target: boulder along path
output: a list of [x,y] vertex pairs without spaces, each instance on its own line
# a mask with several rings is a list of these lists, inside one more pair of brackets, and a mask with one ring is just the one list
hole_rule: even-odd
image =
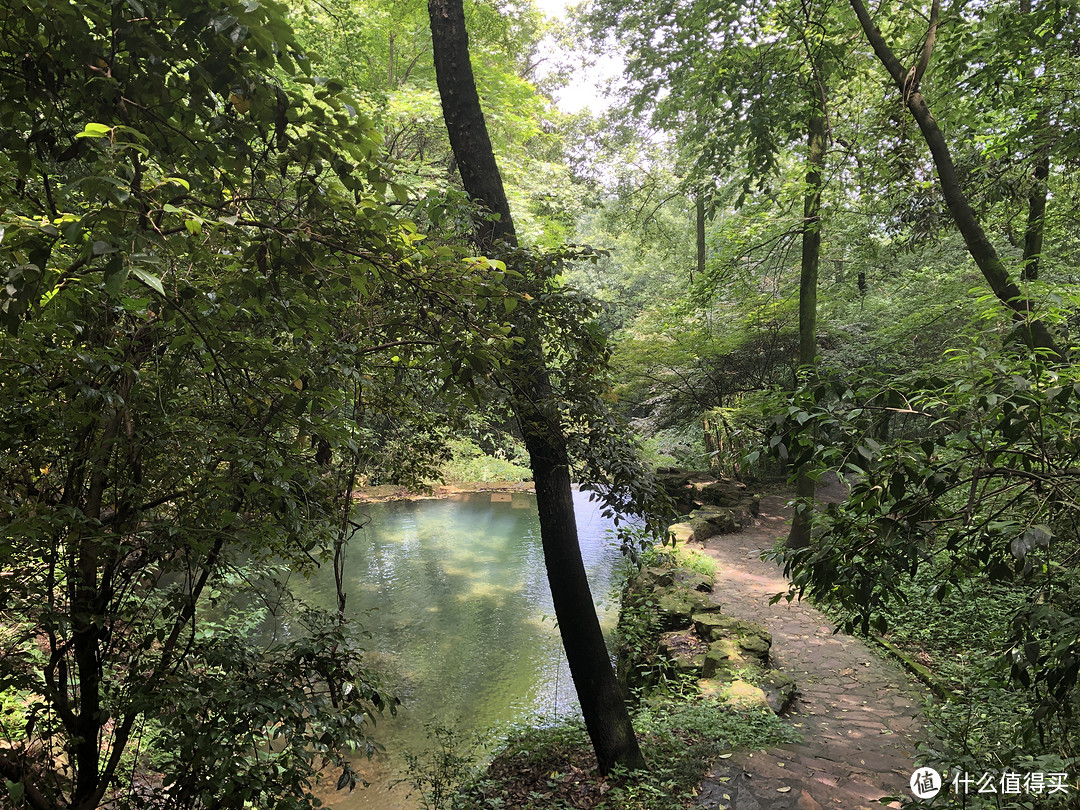
[[[711,810],[798,810],[882,808],[882,798],[908,795],[921,705],[927,694],[898,666],[883,659],[859,639],[833,631],[833,625],[818,609],[803,601],[769,603],[771,597],[789,588],[781,570],[771,562],[760,560],[760,554],[788,532],[791,509],[784,494],[762,497],[759,518],[740,533],[712,537],[704,543],[706,552],[720,563],[713,594],[727,616],[759,622],[772,631],[772,665],[798,681],[798,697],[787,715],[805,741],[762,751],[743,751],[716,762],[702,782],[698,805]],[[818,499],[833,500],[841,494],[836,486],[819,491]]]

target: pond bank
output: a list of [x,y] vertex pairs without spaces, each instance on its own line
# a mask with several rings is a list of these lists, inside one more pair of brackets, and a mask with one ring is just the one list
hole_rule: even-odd
[[457,482],[445,484],[433,484],[429,492],[415,492],[404,486],[398,485],[387,485],[359,488],[353,493],[354,501],[364,503],[373,503],[400,500],[419,500],[448,498],[460,494],[483,492],[532,493],[536,490],[532,481],[521,481],[517,482]]

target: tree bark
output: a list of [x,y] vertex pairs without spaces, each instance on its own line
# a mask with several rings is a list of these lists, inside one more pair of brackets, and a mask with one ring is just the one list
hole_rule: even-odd
[[[816,298],[820,257],[821,233],[821,194],[826,147],[826,123],[823,99],[815,92],[813,106],[808,123],[808,145],[800,281],[799,312],[799,364],[804,369],[815,365],[817,353],[816,332]],[[786,543],[789,548],[803,548],[810,542],[815,483],[805,470],[805,464],[796,474],[796,505],[791,527]]]
[[[1036,137],[1039,141],[1034,153],[1034,167],[1032,173],[1033,185],[1028,196],[1028,216],[1026,225],[1021,275],[1021,280],[1038,280],[1043,245],[1044,223],[1048,192],[1048,182],[1050,166],[1050,151],[1044,133],[1049,127],[1047,107],[1041,105],[1037,112],[1035,127]],[[1027,70],[1025,74],[1026,80],[1031,87],[1038,88],[1040,79],[1035,70]],[[1020,0],[1019,7],[1021,15],[1029,15],[1032,10],[1031,0]]]
[[1048,150],[1042,149],[1036,156],[1036,162],[1032,175],[1034,184],[1028,199],[1029,206],[1026,226],[1022,269],[1021,280],[1038,280],[1043,243],[1044,223],[1048,196],[1049,160]]
[[[546,567],[560,633],[586,725],[602,774],[618,764],[634,769],[645,766],[610,659],[596,613],[579,547],[570,483],[570,464],[539,334],[526,317],[518,316],[513,326],[523,341],[514,358],[515,371],[513,403],[522,429],[533,473]],[[516,233],[479,101],[469,55],[462,0],[428,0],[437,81],[451,144],[466,193],[497,216],[480,227],[476,237],[480,249],[496,253],[500,242],[516,247]]]
[[[706,254],[706,216],[704,190],[699,189],[696,195],[695,205],[696,223],[696,271],[700,279],[704,277]],[[690,273],[690,284],[694,283],[694,272]]]
[[997,298],[1013,312],[1014,319],[1020,326],[1019,335],[1030,348],[1047,350],[1060,361],[1064,355],[1045,324],[1033,316],[1031,302],[1021,293],[979,221],[963,189],[944,136],[916,83],[908,80],[908,73],[885,41],[880,31],[874,24],[862,0],[849,0],[862,28],[878,59],[886,69],[899,89],[929,148],[938,174],[943,196],[970,254]]

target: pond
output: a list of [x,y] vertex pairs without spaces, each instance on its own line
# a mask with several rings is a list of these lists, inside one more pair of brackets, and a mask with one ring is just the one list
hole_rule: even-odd
[[[373,735],[386,749],[386,755],[356,765],[372,786],[351,793],[329,791],[319,795],[327,805],[344,810],[391,810],[418,807],[407,786],[389,787],[404,766],[402,752],[427,748],[426,724],[440,720],[468,740],[474,730],[483,731],[530,717],[549,722],[579,712],[554,617],[545,570],[534,496],[526,493],[469,493],[443,500],[400,501],[363,505],[358,512],[365,525],[350,539],[345,570],[348,612],[372,634],[368,643],[374,661],[392,675],[403,703],[396,717],[379,721]],[[611,524],[584,492],[574,494],[581,547],[603,627],[609,632],[618,616],[612,593],[613,576],[621,555],[610,532]],[[296,588],[308,599],[330,608],[335,601],[331,570]]]

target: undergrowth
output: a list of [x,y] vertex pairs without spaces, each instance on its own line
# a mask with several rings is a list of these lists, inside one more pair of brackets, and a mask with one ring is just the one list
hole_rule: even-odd
[[[992,583],[973,576],[938,600],[933,593],[945,576],[928,565],[902,587],[905,599],[891,606],[885,640],[932,675],[934,685],[946,698],[928,702],[924,709],[925,739],[920,745],[919,761],[944,775],[945,790],[938,798],[904,805],[911,808],[959,806],[973,810],[1024,810],[1078,805],[1077,768],[1077,721],[1064,712],[1053,726],[1036,727],[1033,721],[1035,697],[1030,691],[1016,688],[1009,678],[1010,651],[1005,640],[1008,626],[1031,595],[1024,588]],[[989,772],[999,780],[1005,773],[1032,774],[1069,773],[1069,795],[1028,794],[978,795],[973,785],[966,796],[949,794],[954,775],[980,777]],[[833,612],[829,615],[840,624],[847,617]]]
[[[545,727],[520,727],[512,731],[504,746],[464,790],[447,791],[447,784],[462,785],[462,757],[456,752],[452,733],[440,730],[434,756],[411,758],[407,780],[419,793],[425,810],[570,810],[678,810],[693,806],[698,785],[706,770],[718,757],[734,749],[767,747],[796,740],[794,732],[768,710],[734,710],[708,698],[685,701],[668,701],[640,709],[633,720],[648,767],[640,772],[617,769],[607,776],[597,775],[595,758],[586,732],[581,722],[569,721]],[[471,743],[460,739],[461,750],[471,752]]]

